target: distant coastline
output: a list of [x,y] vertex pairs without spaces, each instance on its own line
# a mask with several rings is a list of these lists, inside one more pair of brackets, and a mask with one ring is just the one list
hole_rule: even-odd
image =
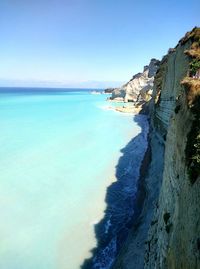
[[33,92],[91,92],[95,91],[96,92],[103,92],[103,89],[99,89],[93,88],[95,89],[89,88],[68,88],[46,87],[5,87],[1,86],[0,89],[0,93],[18,92],[23,92],[28,93],[32,91]]

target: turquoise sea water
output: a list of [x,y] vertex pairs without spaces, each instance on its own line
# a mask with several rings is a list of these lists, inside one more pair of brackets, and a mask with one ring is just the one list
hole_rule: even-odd
[[0,269],[78,269],[84,259],[90,256],[89,252],[95,245],[93,225],[102,218],[105,205],[104,200],[107,186],[114,180],[115,166],[120,155],[120,149],[124,147],[132,137],[136,136],[140,132],[140,128],[133,120],[133,116],[121,114],[105,109],[108,104],[105,95],[93,95],[86,91],[74,92],[61,92],[57,91],[37,93],[33,91],[28,94],[21,91],[12,93],[0,93],[0,124],[1,128],[0,139],[0,207],[1,218],[0,227]]

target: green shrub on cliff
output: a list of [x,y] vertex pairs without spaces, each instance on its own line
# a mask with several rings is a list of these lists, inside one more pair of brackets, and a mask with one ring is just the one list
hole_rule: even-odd
[[190,71],[192,76],[194,76],[196,73],[200,68],[200,60],[198,59],[194,59],[190,64]]
[[193,121],[191,129],[187,137],[186,154],[188,168],[188,172],[190,180],[192,184],[195,183],[195,182],[200,174],[200,96],[198,96],[193,104],[193,106],[191,109],[193,113],[194,117],[194,121]]

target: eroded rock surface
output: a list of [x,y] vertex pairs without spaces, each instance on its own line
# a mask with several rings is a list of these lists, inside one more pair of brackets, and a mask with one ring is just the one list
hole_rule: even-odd
[[131,102],[148,101],[150,100],[152,93],[153,84],[154,78],[155,75],[159,65],[159,61],[155,59],[151,59],[150,64],[144,67],[143,73],[139,73],[133,76],[131,80],[120,88],[117,88],[112,91],[112,95],[110,99],[113,100],[120,99],[125,102]]
[[200,28],[195,28],[189,32],[182,38],[174,49],[170,49],[168,53],[162,60],[158,71],[155,77],[152,98],[149,105],[150,109],[151,131],[150,137],[151,161],[145,178],[147,191],[147,196],[142,213],[139,220],[138,226],[133,228],[113,267],[115,269],[200,269],[200,263],[200,153],[200,79],[195,74],[199,71],[191,69],[194,62],[199,64],[200,58]]

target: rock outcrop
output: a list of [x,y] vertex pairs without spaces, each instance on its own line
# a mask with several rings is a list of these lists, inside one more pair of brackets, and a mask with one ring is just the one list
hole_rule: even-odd
[[107,94],[111,94],[115,89],[116,88],[108,88],[104,90],[104,93]]
[[120,88],[117,88],[112,91],[112,95],[110,98],[111,100],[115,100],[127,102],[140,102],[145,101],[145,102],[150,100],[152,94],[152,90],[154,78],[155,75],[159,65],[159,61],[155,59],[151,59],[150,64],[144,67],[143,73],[139,73],[133,76],[131,80]]
[[137,226],[132,229],[126,242],[117,258],[113,268],[116,269],[155,269],[200,269],[200,263],[200,153],[200,81],[198,76],[195,75],[199,72],[200,60],[200,28],[195,28],[189,32],[182,38],[174,49],[170,49],[168,53],[161,62],[159,69],[156,73],[153,90],[153,97],[149,104],[151,109],[150,116],[151,128],[150,137],[151,161],[147,170],[145,178],[147,193],[147,197]]

